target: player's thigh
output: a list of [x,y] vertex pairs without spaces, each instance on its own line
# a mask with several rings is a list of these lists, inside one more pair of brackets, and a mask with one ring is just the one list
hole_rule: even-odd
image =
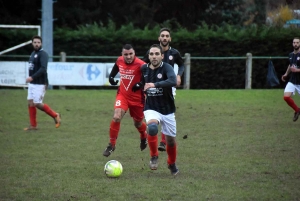
[[176,137],[176,122],[175,115],[173,112],[172,114],[164,115],[162,117],[161,125],[162,133],[164,133],[164,134],[172,137]]
[[295,85],[295,88],[298,94],[300,95],[300,85]]
[[28,89],[28,93],[27,100],[33,100],[34,105],[35,104],[39,103],[43,103],[43,101],[46,91],[45,85],[31,84],[29,84]]
[[135,121],[139,122],[143,120],[144,118],[144,112],[143,114],[144,107],[142,106],[138,106],[130,105],[129,107],[129,111],[130,115],[133,119]]
[[116,100],[115,98],[115,102],[114,109],[120,108],[124,110],[126,112],[128,109],[128,103],[125,97],[121,96],[122,95],[117,95]]
[[293,94],[294,95],[295,94],[296,86],[297,85],[295,85],[290,82],[288,82],[284,90],[284,95],[289,95]]
[[162,119],[162,115],[159,113],[153,110],[148,110],[144,111],[144,113],[145,119],[147,123],[151,120],[157,120],[159,123]]

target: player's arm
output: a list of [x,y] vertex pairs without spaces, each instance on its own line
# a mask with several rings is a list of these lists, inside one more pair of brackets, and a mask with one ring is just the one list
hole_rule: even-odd
[[141,81],[137,83],[135,83],[132,87],[132,91],[135,92],[143,88],[145,84],[145,81],[144,76],[147,64],[143,64],[145,65],[142,65],[140,70],[141,72]]
[[119,70],[119,69],[116,63],[115,63],[109,75],[109,81],[111,85],[117,85],[119,81],[120,80],[116,80],[115,82],[114,77],[118,74]]
[[48,58],[48,54],[44,53],[46,52],[41,51],[39,55],[40,59],[39,58],[40,66],[40,67],[38,71],[31,76],[32,80],[36,79],[36,78],[41,76],[45,76],[46,72],[47,72]]
[[[290,64],[289,64],[286,71],[284,75],[282,75],[281,79],[284,83],[285,82],[287,77],[291,71],[291,68]],[[289,55],[289,59],[291,57],[290,53]]]
[[156,88],[161,87],[171,87],[176,86],[177,82],[176,77],[174,70],[172,66],[168,64],[164,64],[164,72],[167,76],[167,79],[159,82],[154,83],[154,85]]
[[175,86],[180,86],[181,82],[181,78],[184,72],[184,60],[181,56],[179,52],[178,52],[176,57],[175,62],[178,66],[178,71],[176,79],[177,77],[177,85]]
[[288,65],[287,69],[284,75],[282,75],[281,79],[284,83],[285,82],[288,75],[291,71],[290,65]]

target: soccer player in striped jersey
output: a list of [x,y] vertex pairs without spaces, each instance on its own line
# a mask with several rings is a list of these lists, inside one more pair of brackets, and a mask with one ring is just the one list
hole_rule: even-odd
[[133,119],[134,125],[140,134],[140,148],[142,152],[147,146],[147,133],[146,131],[147,127],[144,121],[143,123],[144,116],[143,111],[145,100],[144,93],[140,90],[135,92],[131,90],[132,86],[137,82],[141,81],[141,66],[146,63],[135,56],[135,52],[133,47],[129,43],[123,46],[121,54],[123,55],[119,57],[115,63],[109,76],[109,81],[111,85],[117,85],[118,81],[119,80],[115,81],[114,78],[120,72],[120,85],[118,89],[116,98],[114,106],[114,113],[113,118],[110,124],[109,136],[110,140],[109,144],[105,150],[104,149],[103,155],[107,157],[115,150],[115,147],[120,128],[120,123],[125,113],[129,110],[130,115]]
[[300,114],[300,109],[295,103],[291,97],[295,92],[296,90],[300,95],[300,38],[296,36],[293,40],[293,45],[294,51],[289,54],[289,63],[290,63],[287,69],[285,74],[284,75],[283,74],[281,79],[285,82],[288,75],[291,73],[291,75],[287,84],[284,91],[284,99],[289,106],[294,110],[294,114],[293,121],[296,122]]
[[179,171],[175,164],[177,155],[176,134],[175,105],[174,99],[171,87],[176,86],[176,76],[171,65],[162,61],[164,56],[161,46],[157,44],[150,46],[149,55],[150,63],[142,65],[142,72],[143,80],[139,83],[135,84],[132,89],[135,91],[142,87],[146,95],[146,101],[144,111],[145,118],[147,123],[148,131],[148,137],[147,137],[149,146],[151,159],[150,160],[150,169],[155,171],[158,167],[158,154],[159,156],[158,147],[158,125],[162,124],[162,130],[166,137],[166,151],[168,155],[167,163],[172,175],[176,175]]
[[[180,54],[180,52],[176,49],[170,46],[171,38],[171,32],[169,28],[161,28],[159,32],[158,41],[159,41],[163,51],[164,56],[163,61],[164,62],[170,64],[174,69],[174,65],[176,64],[178,65],[178,69],[177,76],[176,75],[177,82],[176,86],[180,86],[181,82],[181,78],[183,74],[184,70],[184,61]],[[165,136],[163,132],[161,132],[161,140],[159,145],[158,148],[159,151],[166,151],[166,141]],[[145,62],[149,63],[149,59],[148,54],[150,52],[147,52],[143,59]],[[174,99],[175,98],[176,92],[176,88],[177,87],[172,87]]]
[[31,54],[29,61],[29,77],[26,78],[26,83],[28,83],[28,93],[27,97],[28,103],[28,109],[30,120],[30,125],[23,129],[27,131],[33,130],[37,130],[36,108],[44,112],[54,119],[55,127],[58,128],[61,123],[61,119],[60,114],[52,110],[49,105],[43,103],[43,101],[48,83],[47,71],[48,59],[48,54],[43,50],[42,45],[42,38],[39,36],[34,36],[32,39],[32,45],[34,50]]

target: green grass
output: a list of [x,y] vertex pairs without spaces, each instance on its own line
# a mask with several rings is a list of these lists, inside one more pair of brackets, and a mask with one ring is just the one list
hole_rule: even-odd
[[[131,201],[152,200],[174,201],[223,200],[300,200],[300,120],[292,122],[293,112],[283,100],[283,90],[178,90],[176,98],[177,111],[176,115],[178,132],[177,137],[178,149],[177,162],[180,172],[176,177],[172,176],[166,166],[166,153],[160,153],[159,170],[151,171],[148,166],[150,157],[148,148],[142,153],[139,149],[139,135],[133,125],[132,120],[127,113],[122,122],[116,150],[108,159],[101,154],[107,145],[109,125],[113,114],[113,106],[116,90],[48,90],[44,102],[49,104],[53,109],[62,113],[62,126],[56,130],[53,119],[38,110],[38,131],[26,132],[22,129],[29,124],[26,98],[27,90],[0,90],[0,201],[34,201],[61,200],[79,201],[84,200],[95,201],[127,200]],[[106,162],[112,159],[119,160],[125,170],[119,179],[108,179],[104,174],[103,169]],[[294,95],[294,99],[300,106],[300,98]],[[188,135],[188,139],[183,139],[183,135]]]

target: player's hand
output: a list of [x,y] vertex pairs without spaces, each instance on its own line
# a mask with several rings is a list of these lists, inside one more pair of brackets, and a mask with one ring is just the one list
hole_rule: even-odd
[[284,75],[282,75],[281,79],[284,83],[286,81],[287,75],[285,73]]
[[109,80],[110,84],[113,85],[117,85],[119,81],[120,80],[116,80],[116,82],[113,77],[110,77]]
[[138,90],[140,90],[143,86],[144,85],[140,82],[139,82],[135,84],[134,84],[132,88],[132,91],[135,92]]
[[27,79],[26,77],[26,83],[31,83],[29,82],[33,81],[32,77],[28,77]]

